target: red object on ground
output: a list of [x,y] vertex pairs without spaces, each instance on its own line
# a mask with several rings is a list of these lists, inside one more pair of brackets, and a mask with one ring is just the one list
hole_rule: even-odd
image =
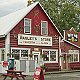
[[43,69],[39,67],[36,67],[34,74],[34,79],[32,80],[44,80],[44,78]]
[[8,61],[4,61],[3,64],[4,67],[7,67],[8,65]]

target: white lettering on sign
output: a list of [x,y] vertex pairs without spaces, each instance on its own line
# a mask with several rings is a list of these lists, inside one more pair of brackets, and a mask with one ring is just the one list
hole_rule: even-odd
[[22,34],[18,34],[18,45],[31,45],[44,46],[52,46],[52,37],[39,36],[28,35]]

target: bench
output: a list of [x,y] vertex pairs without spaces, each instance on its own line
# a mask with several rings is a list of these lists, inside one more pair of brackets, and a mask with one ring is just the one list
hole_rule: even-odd
[[[4,75],[4,79],[2,80],[4,80],[8,77],[12,78],[10,79],[12,80],[13,78],[17,78],[19,80],[19,77],[23,77],[23,78],[27,76],[28,75],[22,75],[16,74],[18,75],[6,74],[2,74],[3,77]],[[24,80],[25,80],[25,79],[24,78]]]
[[45,63],[46,68],[47,67],[45,71],[47,72],[52,71],[57,71],[61,70],[61,66],[60,68],[59,64],[55,63]]
[[8,72],[6,74],[2,74],[3,77],[4,75],[4,79],[2,80],[6,80],[7,76],[8,77],[12,78],[10,79],[13,80],[13,78],[17,78],[19,80],[20,76],[23,80],[25,80],[25,77],[28,76],[21,73],[24,71],[20,71],[10,70],[5,70]]

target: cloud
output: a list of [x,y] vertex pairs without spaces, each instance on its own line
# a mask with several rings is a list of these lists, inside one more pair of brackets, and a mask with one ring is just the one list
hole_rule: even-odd
[[27,6],[27,0],[0,0],[0,17],[1,17],[15,11],[23,8]]

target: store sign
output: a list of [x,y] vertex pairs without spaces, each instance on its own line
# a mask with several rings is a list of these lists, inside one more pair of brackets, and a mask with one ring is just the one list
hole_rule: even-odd
[[52,46],[52,37],[39,36],[28,35],[18,34],[18,45],[31,45],[44,46]]

